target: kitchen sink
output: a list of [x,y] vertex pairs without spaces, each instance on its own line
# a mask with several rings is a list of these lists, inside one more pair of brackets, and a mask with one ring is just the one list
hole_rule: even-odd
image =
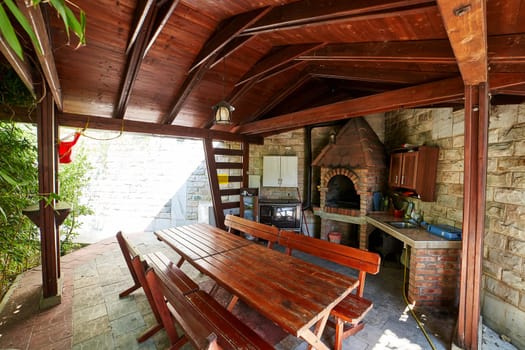
[[390,225],[396,228],[416,228],[416,226],[414,223],[403,221],[397,221],[393,222],[386,222]]

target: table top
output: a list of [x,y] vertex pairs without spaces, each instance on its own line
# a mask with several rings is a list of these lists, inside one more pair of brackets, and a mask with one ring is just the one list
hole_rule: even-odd
[[290,334],[299,336],[323,317],[330,312],[333,307],[356,287],[358,282],[355,278],[349,277],[256,244],[251,244],[246,246],[190,262],[199,270],[212,278],[224,288],[238,297],[254,309],[273,321]]
[[173,249],[185,259],[189,261],[195,260],[210,256],[251,244],[251,242],[243,238],[207,224],[193,224],[191,225],[177,227],[156,231],[155,234],[159,240],[164,242]]

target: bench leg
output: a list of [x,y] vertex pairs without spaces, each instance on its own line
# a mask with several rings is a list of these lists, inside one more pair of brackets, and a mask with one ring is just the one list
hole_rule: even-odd
[[334,350],[341,350],[342,348],[343,335],[344,325],[344,321],[337,317],[336,316],[335,333],[334,346]]
[[177,263],[176,266],[180,268],[184,262],[185,260],[182,256]]
[[155,334],[160,330],[164,327],[163,326],[159,324],[153,326],[147,330],[141,335],[137,338],[137,340],[140,344],[141,343],[145,341]]
[[135,285],[127,289],[119,294],[119,298],[122,298],[128,295],[134,291],[142,287],[141,286],[140,284],[135,284]]
[[182,335],[176,342],[175,344],[171,345],[169,349],[172,350],[177,350],[179,349],[186,344],[188,340],[185,335]]

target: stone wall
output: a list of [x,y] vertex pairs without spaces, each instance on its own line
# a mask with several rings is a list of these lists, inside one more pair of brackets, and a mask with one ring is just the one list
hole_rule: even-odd
[[[525,348],[525,338],[520,325],[525,324],[525,149],[525,105],[492,107],[490,113],[487,191],[486,230],[484,244],[483,277],[483,312],[484,321],[495,330],[510,337],[519,348]],[[430,203],[412,199],[416,204],[416,208],[424,210],[425,221],[443,223],[461,227],[462,223],[463,197],[464,110],[453,111],[449,109],[428,109],[426,110],[406,110],[387,113],[385,123],[385,146],[390,150],[402,143],[424,144],[440,146],[440,152],[437,177],[437,200]]]
[[[107,132],[87,130],[85,135],[73,149],[73,162],[77,151],[86,153],[93,167],[89,175],[90,181],[82,197],[82,202],[87,203],[94,211],[93,215],[81,217],[82,225],[77,241],[87,243],[95,242],[114,235],[119,230],[131,232],[154,230],[197,221],[198,217],[197,212],[199,203],[211,201],[209,187],[205,167],[202,141],[127,133],[120,136],[115,132]],[[73,130],[63,128],[60,133],[63,138]]]

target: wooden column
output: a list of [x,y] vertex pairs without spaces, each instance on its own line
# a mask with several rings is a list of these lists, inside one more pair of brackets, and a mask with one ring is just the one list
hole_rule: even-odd
[[[48,93],[39,105],[37,110],[38,136],[38,160],[39,182],[39,193],[46,197],[51,193],[56,193],[56,161],[55,108],[52,96]],[[60,302],[59,296],[60,292],[58,287],[59,269],[59,254],[57,250],[58,245],[57,240],[57,230],[55,222],[54,208],[50,205],[46,205],[45,201],[41,199],[40,204],[41,259],[42,263],[43,295],[44,303],[48,304],[55,304]],[[46,298],[50,302],[45,302]]]
[[488,128],[489,112],[487,83],[482,83],[478,85],[465,85],[465,121],[464,182],[463,237],[460,292],[456,341],[458,346],[470,350],[478,349],[479,338],[478,334],[480,324],[482,261],[484,228],[485,230],[485,211],[488,140]]

